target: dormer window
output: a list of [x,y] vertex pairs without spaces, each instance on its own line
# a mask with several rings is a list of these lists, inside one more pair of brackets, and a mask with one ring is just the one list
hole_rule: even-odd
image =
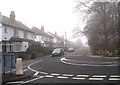
[[7,27],[5,25],[4,29],[4,33],[7,33]]

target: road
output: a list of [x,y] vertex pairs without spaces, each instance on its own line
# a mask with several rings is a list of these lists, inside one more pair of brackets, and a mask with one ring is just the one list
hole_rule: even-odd
[[27,68],[28,70],[24,73],[29,74],[31,72],[33,73],[29,75],[35,76],[31,79],[24,80],[24,83],[97,83],[118,83],[116,82],[120,81],[120,75],[117,74],[119,74],[118,71],[119,70],[118,59],[105,58],[101,57],[83,56],[78,53],[74,52],[69,52],[71,53],[67,53],[65,56],[55,57],[50,57],[52,56],[42,59],[38,60],[28,65]]

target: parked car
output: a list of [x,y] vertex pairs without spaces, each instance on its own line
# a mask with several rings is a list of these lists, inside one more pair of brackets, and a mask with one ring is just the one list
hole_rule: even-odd
[[70,48],[69,47],[68,52],[74,52],[74,48]]
[[64,50],[61,48],[57,48],[53,50],[52,55],[53,56],[59,56],[64,55]]

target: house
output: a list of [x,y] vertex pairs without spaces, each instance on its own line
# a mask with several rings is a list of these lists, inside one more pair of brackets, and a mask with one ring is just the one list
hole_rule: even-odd
[[44,31],[44,27],[42,26],[41,25],[41,29],[40,29],[36,27],[32,27],[31,31],[32,30],[35,34],[36,36],[35,40],[36,42],[40,42],[43,47],[53,47],[53,37]]
[[48,32],[52,37],[53,35],[54,40],[53,38],[54,46],[54,48],[59,47],[64,48],[65,46],[65,42],[64,37],[62,37],[58,36],[56,32],[55,33],[55,34]]
[[1,23],[0,21],[1,28],[0,29],[0,33],[3,35],[1,36],[0,37],[2,44],[2,52],[6,53],[7,52],[25,52],[29,45],[29,42],[30,44],[33,40],[34,42],[35,36],[34,32],[21,22],[16,20],[15,18],[15,14],[14,11],[11,11],[10,17],[8,17],[1,15],[2,19]]

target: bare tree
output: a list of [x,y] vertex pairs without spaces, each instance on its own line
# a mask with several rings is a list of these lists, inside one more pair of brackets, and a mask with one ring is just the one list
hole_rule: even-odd
[[[117,4],[119,3],[115,2],[93,2],[93,0],[86,0],[88,1],[84,2],[77,1],[78,5],[76,6],[76,10],[83,11],[81,12],[85,13],[85,16],[83,18],[85,22],[86,19],[86,25],[83,32],[81,31],[76,32],[76,34],[83,34],[87,35],[88,40],[89,44],[94,50],[99,49],[100,49],[102,48],[100,47],[104,47],[101,49],[105,49],[103,50],[108,50],[108,49],[111,44],[110,43],[110,39],[112,43],[112,46],[114,41],[114,45],[117,39],[116,38],[118,26],[118,21],[117,23],[118,18],[118,14],[117,10],[118,10]],[[115,46],[111,47],[114,48],[114,47]]]

